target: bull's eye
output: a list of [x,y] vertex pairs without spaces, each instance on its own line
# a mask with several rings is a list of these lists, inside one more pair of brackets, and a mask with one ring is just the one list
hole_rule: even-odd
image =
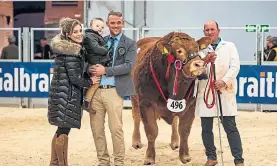
[[181,38],[184,40],[190,40],[187,38]]
[[177,53],[180,54],[183,52],[180,50],[178,50]]

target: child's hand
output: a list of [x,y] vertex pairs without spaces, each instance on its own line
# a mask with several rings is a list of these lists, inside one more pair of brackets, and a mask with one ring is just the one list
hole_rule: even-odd
[[100,78],[102,77],[94,76],[89,78],[91,79],[91,80],[93,84],[100,83]]

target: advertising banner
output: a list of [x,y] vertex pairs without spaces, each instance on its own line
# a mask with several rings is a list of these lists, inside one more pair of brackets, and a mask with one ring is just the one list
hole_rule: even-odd
[[[47,98],[51,80],[53,76],[53,71],[54,63],[44,62],[0,62],[0,97],[14,97]],[[246,65],[241,65],[240,71],[237,77],[237,103],[246,103],[269,104],[277,104],[277,79],[276,75],[277,71],[277,66],[268,66]],[[126,96],[125,100],[130,100],[130,98]]]
[[53,74],[53,68],[54,64],[47,62],[43,63],[25,62],[0,62],[0,97],[30,97],[43,98],[48,97],[48,93],[50,84],[50,80],[52,79]]
[[241,65],[240,71],[237,77],[238,88],[237,91],[237,102],[240,103],[247,103],[268,104],[277,104],[277,92],[276,94],[277,86],[277,79],[276,75],[277,71],[277,66],[271,66],[245,65]]

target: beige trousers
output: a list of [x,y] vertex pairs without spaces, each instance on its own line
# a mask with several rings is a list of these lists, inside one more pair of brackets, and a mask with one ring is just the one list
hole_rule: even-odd
[[108,89],[97,89],[95,94],[92,100],[91,106],[94,113],[90,113],[90,121],[94,142],[96,147],[98,160],[99,162],[99,166],[110,166],[110,157],[108,152],[104,125],[106,112],[108,116],[108,124],[111,134],[113,146],[114,164],[117,166],[123,166],[124,164],[125,151],[124,134],[122,127],[123,127],[122,118],[123,98],[118,95],[115,88]]

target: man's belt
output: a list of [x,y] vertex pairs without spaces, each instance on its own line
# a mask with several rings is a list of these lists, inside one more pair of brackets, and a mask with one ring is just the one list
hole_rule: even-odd
[[99,88],[102,89],[107,89],[114,88],[116,86],[108,85],[100,85]]

